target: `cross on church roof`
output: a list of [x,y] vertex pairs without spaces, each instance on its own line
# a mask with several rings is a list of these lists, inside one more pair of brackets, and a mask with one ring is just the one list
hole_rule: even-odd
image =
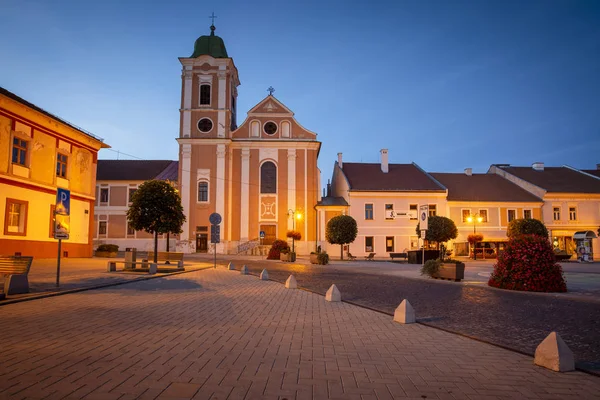
[[214,19],[218,17],[214,15],[214,11],[213,11],[211,16],[207,17],[212,19],[212,24],[214,27]]
[[269,95],[272,95],[275,90],[271,85],[267,90],[268,92],[269,90]]

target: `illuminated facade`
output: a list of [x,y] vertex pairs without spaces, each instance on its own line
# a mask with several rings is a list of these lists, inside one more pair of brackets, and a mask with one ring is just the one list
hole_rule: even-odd
[[11,255],[17,253],[40,258],[57,256],[57,243],[52,234],[53,216],[57,188],[65,188],[71,191],[70,214],[70,238],[62,241],[63,254],[69,257],[92,257],[92,237],[97,155],[100,149],[109,147],[98,138],[66,122],[0,87],[0,222],[0,254]]

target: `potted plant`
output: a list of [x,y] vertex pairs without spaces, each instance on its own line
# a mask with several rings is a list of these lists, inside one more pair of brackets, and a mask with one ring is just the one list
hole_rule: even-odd
[[98,257],[117,257],[118,247],[119,249],[118,245],[110,244],[101,244],[103,245],[99,245],[95,252],[95,256]]
[[439,260],[429,260],[421,267],[421,275],[428,275],[433,278],[438,279],[444,279],[453,280],[458,282],[464,278],[464,274],[465,264],[456,260],[446,260],[443,262]]
[[317,254],[317,263],[320,265],[325,265],[329,264],[329,256],[326,252],[322,252]]
[[318,252],[311,252],[310,255],[310,260],[311,264],[318,264],[318,257],[320,253]]
[[291,256],[289,257],[293,258],[292,262],[295,261],[296,256],[295,249],[295,241],[297,240],[301,240],[302,236],[300,232],[298,231],[291,230],[286,233],[287,237],[292,239],[292,247]]
[[295,262],[296,260],[296,255],[295,253],[290,251],[289,248],[285,248],[287,249],[282,249],[280,252],[280,260],[286,262]]

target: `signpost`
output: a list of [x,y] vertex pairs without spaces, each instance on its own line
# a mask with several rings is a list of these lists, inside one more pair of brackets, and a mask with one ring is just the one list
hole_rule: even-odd
[[54,217],[54,238],[58,240],[57,272],[56,277],[56,286],[59,287],[60,281],[60,272],[61,250],[62,239],[69,239],[70,227],[70,191],[66,189],[57,188],[57,192],[56,199]]
[[425,259],[424,261],[425,242],[426,234],[428,227],[428,205],[422,205],[420,206],[419,215],[419,221],[421,233],[421,239],[423,240],[422,255],[422,265],[424,265]]
[[209,217],[209,221],[211,224],[211,243],[214,244],[214,268],[216,268],[216,244],[220,243],[220,225],[222,218],[220,214],[216,213],[212,213]]
[[259,234],[260,241],[260,245],[262,246],[262,242],[265,237],[265,231],[260,231]]

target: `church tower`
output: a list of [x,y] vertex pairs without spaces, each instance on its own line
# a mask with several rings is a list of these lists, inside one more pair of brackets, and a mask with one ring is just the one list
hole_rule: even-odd
[[179,156],[179,185],[186,219],[177,249],[186,252],[206,252],[211,248],[209,215],[214,212],[221,214],[220,237],[221,241],[216,247],[217,253],[226,254],[263,251],[276,239],[286,240],[287,233],[294,229],[302,238],[294,242],[296,251],[301,254],[309,253],[316,245],[316,212],[314,208],[319,192],[320,174],[316,164],[320,146],[315,133],[305,129],[295,120],[293,112],[273,96],[273,91],[248,112],[246,120],[238,128],[236,118],[237,88],[240,84],[236,67],[226,50],[223,40],[217,36],[212,25],[210,35],[197,38],[192,56],[179,59],[182,65],[182,93],[180,113]]

